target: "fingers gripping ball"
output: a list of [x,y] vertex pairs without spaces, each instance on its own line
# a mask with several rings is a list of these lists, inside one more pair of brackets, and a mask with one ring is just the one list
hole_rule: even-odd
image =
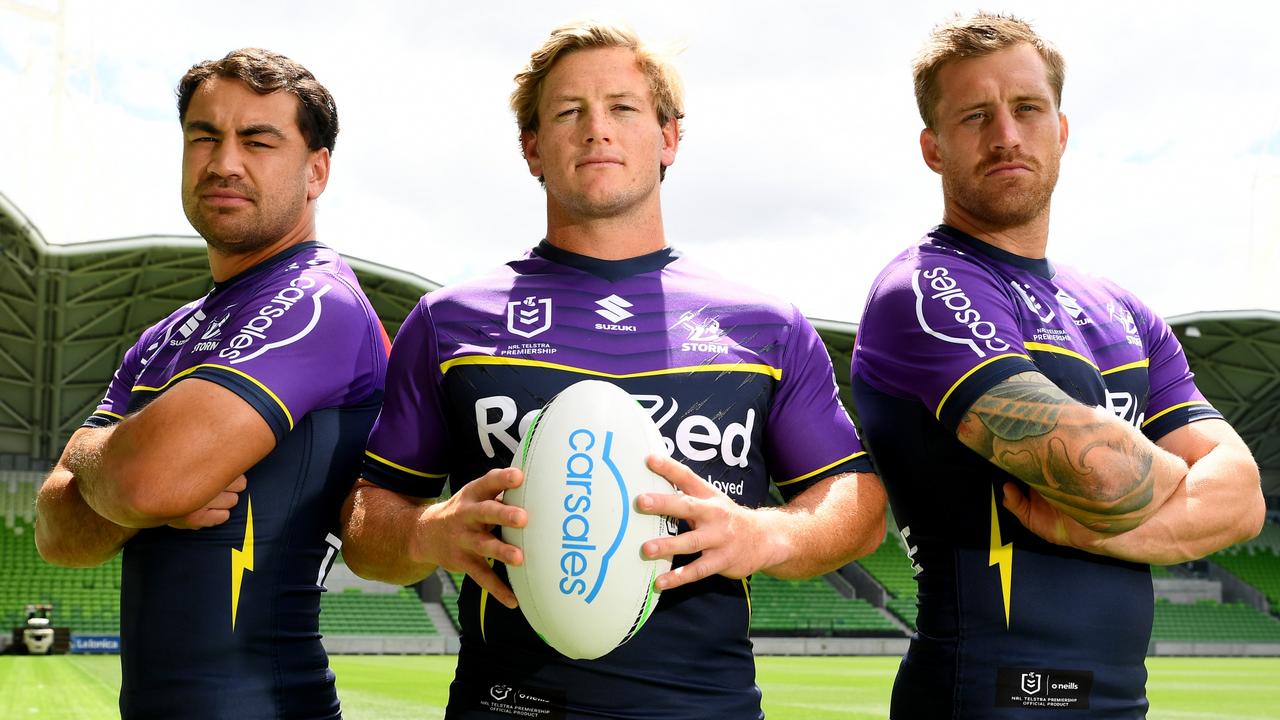
[[524,484],[504,493],[504,502],[527,509],[528,522],[525,528],[502,527],[503,540],[524,550],[524,564],[508,568],[508,576],[520,607],[533,629],[554,649],[573,659],[596,659],[635,636],[652,612],[658,599],[654,578],[670,569],[670,561],[644,559],[640,547],[645,541],[673,534],[676,528],[666,517],[637,513],[635,499],[641,493],[676,492],[668,481],[646,468],[646,456],[665,452],[661,436],[650,416],[623,390],[607,382],[588,380],[572,385],[552,399],[533,421],[512,463],[524,472]]

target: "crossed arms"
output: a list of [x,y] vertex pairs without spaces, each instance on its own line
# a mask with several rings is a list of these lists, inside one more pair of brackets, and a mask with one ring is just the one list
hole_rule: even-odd
[[78,567],[98,565],[113,556],[139,529],[169,524],[177,528],[196,529],[225,522],[246,484],[244,473],[272,450],[276,440],[265,420],[245,400],[217,384],[190,377],[174,385],[144,409],[107,428],[81,428],[71,437],[60,459],[38,493],[36,503],[36,544],[43,558],[54,564]]
[[1040,373],[1027,371],[1004,380],[974,402],[957,426],[957,437],[968,447],[1030,486],[1026,491],[1011,482],[1004,487],[1004,504],[1033,532],[1051,542],[1137,562],[1169,564],[1198,558],[1260,533],[1265,511],[1258,470],[1245,444],[1225,421],[1210,418],[1182,426],[1153,443],[1132,426],[1105,410],[1077,403]]

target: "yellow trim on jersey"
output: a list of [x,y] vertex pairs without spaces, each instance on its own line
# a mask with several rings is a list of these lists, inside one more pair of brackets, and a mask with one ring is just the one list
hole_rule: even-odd
[[396,469],[409,474],[420,477],[434,479],[438,479],[447,477],[448,473],[440,474],[430,473],[414,470],[405,466],[398,464],[380,456],[366,449],[365,454],[377,461]]
[[110,411],[102,410],[95,410],[92,414],[108,416],[119,420],[123,420],[125,416]]
[[631,373],[616,374],[542,361],[484,355],[473,355],[451,359],[441,364],[440,369],[443,375],[453,368],[462,365],[514,365],[566,371],[592,376],[619,379],[698,372],[744,372],[764,374],[772,377],[776,380],[781,380],[782,370],[768,365],[748,363],[721,363],[669,368]]
[[1145,420],[1142,425],[1144,427],[1148,425],[1157,419],[1177,409],[1194,405],[1211,405],[1208,401],[1198,400],[1196,401],[1189,401],[1172,406],[1160,412]]
[[1098,369],[1097,365],[1092,361],[1077,352],[1057,346],[1049,344],[1034,342],[1024,342],[1024,347],[1029,350],[1046,352],[1064,355],[1078,359],[1086,363],[1095,369]]
[[939,420],[941,417],[941,412],[948,399],[961,384],[980,369],[998,360],[1008,357],[1020,357],[1029,360],[1031,359],[1024,354],[1011,352],[999,355],[986,360],[976,365],[959,378],[948,390],[943,397],[936,409],[935,416]]
[[775,482],[775,486],[780,487],[802,481],[842,463],[856,458],[866,454],[866,451],[859,451],[806,474],[793,479],[780,482]]
[[290,431],[294,428],[294,420],[288,408],[274,392],[264,384],[252,376],[240,370],[223,365],[207,363],[191,367],[171,377],[161,387],[154,387],[137,385],[132,388],[132,392],[143,391],[161,392],[175,382],[189,375],[202,368],[217,368],[240,376],[252,383],[267,394],[271,399],[275,401],[285,414]]
[[1006,625],[1007,630],[1010,625],[1013,548],[1012,541],[1003,544],[1000,529],[994,485],[991,489],[991,501],[989,566],[998,566]]
[[247,504],[247,512],[245,530],[241,549],[231,548],[231,628],[234,633],[244,573],[254,571],[254,535],[251,497],[246,490]]
[[1141,360],[1123,365],[1100,372],[1103,376],[1132,369],[1149,367],[1149,358],[1145,358]]
[[[485,614],[489,592],[481,586],[480,588],[479,607],[479,622],[482,642],[487,642],[486,636],[485,619]],[[489,566],[493,567],[495,560],[494,558],[487,558],[486,560]]]
[[746,600],[748,612],[748,618],[747,628],[749,634],[750,628],[752,613],[752,607],[749,584],[747,578],[742,578],[741,581],[743,585],[745,598]]

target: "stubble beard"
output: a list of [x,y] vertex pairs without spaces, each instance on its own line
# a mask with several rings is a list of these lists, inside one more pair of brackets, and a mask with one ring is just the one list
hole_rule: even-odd
[[[968,168],[944,167],[943,180],[944,194],[988,231],[1002,231],[1027,225],[1048,212],[1059,172],[1060,156],[1055,154],[1041,163],[1024,158],[1006,157],[991,158],[976,170]],[[1015,161],[1026,162],[1035,174],[1012,188],[1006,180],[985,178],[985,172],[996,163]]]
[[186,216],[192,226],[215,252],[225,256],[243,255],[256,252],[280,240],[295,225],[305,206],[305,194],[296,196],[283,207],[264,204],[260,195],[237,185],[236,190],[252,199],[252,206],[226,210],[201,205],[199,198],[200,187],[191,193],[184,193],[183,203]]

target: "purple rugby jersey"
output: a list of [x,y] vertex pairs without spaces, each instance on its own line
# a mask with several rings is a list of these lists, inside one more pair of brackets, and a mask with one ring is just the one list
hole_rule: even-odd
[[105,427],[140,409],[182,379],[199,377],[236,393],[262,416],[276,437],[276,448],[246,473],[248,484],[227,523],[195,531],[159,527],[141,531],[124,546],[121,597],[122,669],[121,710],[123,718],[339,717],[339,705],[318,630],[321,584],[339,546],[338,511],[358,474],[365,439],[378,409],[386,372],[388,341],[353,272],[332,249],[311,241],[295,246],[224,282],[147,330],[125,356],[101,404],[84,424]]
[[852,364],[854,398],[865,435],[914,566],[918,588],[918,629],[900,668],[890,708],[892,718],[1143,718],[1146,710],[1144,661],[1150,636],[1154,600],[1148,567],[1052,545],[1029,533],[1000,503],[1002,484],[1015,479],[963,445],[954,435],[961,417],[977,398],[1012,374],[1038,371],[1078,401],[1110,410],[1154,440],[1187,423],[1220,416],[1196,389],[1182,349],[1167,324],[1136,298],[1114,284],[1067,268],[1010,254],[943,225],[889,263],[873,285],[859,329]]
[[[605,261],[568,253],[543,242],[531,253],[478,280],[426,295],[407,319],[393,345],[385,404],[369,441],[364,477],[394,491],[434,498],[448,482],[453,491],[491,469],[508,466],[533,413],[564,387],[585,378],[607,379],[631,393],[655,419],[673,456],[743,505],[764,505],[771,481],[787,499],[832,474],[871,470],[852,424],[838,397],[830,360],[817,333],[796,308],[717,277],[668,250],[624,261]],[[653,617],[636,637],[598,661],[573,661],[560,656],[535,635],[520,613],[490,600],[468,577],[459,600],[462,645],[447,717],[498,717],[499,704],[533,696],[520,711],[539,718],[750,718],[762,716],[750,642],[748,584],[717,576],[663,594]]]

